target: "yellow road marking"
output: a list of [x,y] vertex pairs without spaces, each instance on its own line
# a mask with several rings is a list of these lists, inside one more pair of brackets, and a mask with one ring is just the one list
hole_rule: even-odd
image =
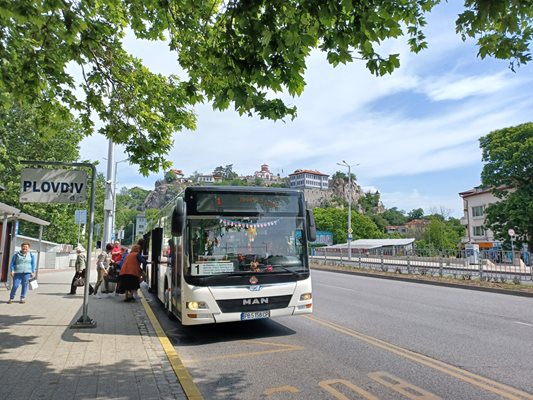
[[355,385],[349,381],[340,379],[334,379],[330,380],[322,381],[318,385],[326,391],[339,400],[351,400],[346,396],[331,386],[335,384],[344,385],[357,394],[367,400],[379,400],[379,398],[370,393],[363,389]]
[[272,342],[268,342],[256,340],[241,340],[240,342],[247,344],[248,343],[261,345],[266,346],[270,346],[277,347],[276,349],[257,351],[243,352],[226,355],[209,357],[204,358],[190,359],[184,359],[183,362],[187,364],[208,361],[226,359],[233,359],[253,356],[257,356],[267,354],[290,351],[297,351],[305,349],[303,346],[299,346],[279,343]]
[[186,395],[188,400],[203,400],[203,396],[193,381],[191,376],[188,371],[184,366],[170,341],[158,321],[143,295],[142,291],[139,291],[141,302],[153,326],[161,344],[167,356],[176,376]]
[[273,394],[282,393],[298,393],[301,391],[300,390],[292,386],[281,386],[283,387],[271,388],[266,390],[262,393],[268,398],[271,398]]
[[446,363],[412,351],[403,348],[376,338],[361,333],[334,323],[322,320],[314,316],[303,316],[303,317],[334,330],[356,338],[369,344],[428,367],[493,393],[508,399],[517,400],[533,400],[533,395],[515,388],[492,380]]
[[441,398],[417,386],[399,378],[387,372],[381,371],[368,373],[368,377],[389,388],[399,393],[412,400],[439,400]]

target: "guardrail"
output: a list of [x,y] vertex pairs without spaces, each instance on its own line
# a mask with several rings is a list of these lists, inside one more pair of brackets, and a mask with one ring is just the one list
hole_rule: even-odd
[[473,279],[502,282],[511,281],[517,283],[524,282],[533,282],[533,267],[525,265],[524,261],[519,258],[510,263],[497,263],[488,259],[479,259],[473,264],[469,258],[462,258],[441,256],[429,257],[409,255],[399,256],[380,254],[353,254],[350,261],[346,255],[334,255],[324,254],[322,255],[309,256],[311,261],[321,264],[352,266],[356,268],[403,274],[417,274],[422,275],[461,278],[468,280]]

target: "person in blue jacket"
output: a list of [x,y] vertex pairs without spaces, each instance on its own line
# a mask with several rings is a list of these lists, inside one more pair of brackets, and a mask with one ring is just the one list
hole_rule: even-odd
[[8,304],[12,304],[19,286],[22,284],[20,302],[24,305],[30,279],[35,275],[35,261],[34,256],[29,252],[30,244],[26,242],[21,244],[21,250],[13,255],[10,266],[10,271],[13,278],[13,282],[10,294],[10,298]]

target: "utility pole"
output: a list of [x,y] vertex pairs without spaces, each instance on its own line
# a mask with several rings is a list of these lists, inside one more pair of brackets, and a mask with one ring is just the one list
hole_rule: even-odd
[[348,198],[348,223],[347,232],[348,254],[348,259],[350,262],[352,257],[351,251],[351,247],[352,235],[353,231],[351,225],[351,205],[352,199],[351,176],[351,168],[360,165],[358,164],[349,165],[344,159],[342,162],[336,164],[341,166],[348,167],[348,191],[349,189]]
[[112,217],[113,204],[112,193],[114,157],[114,145],[113,141],[109,138],[108,145],[107,170],[106,181],[106,193],[104,203],[104,226],[103,235],[102,248],[104,248],[106,244],[111,242],[112,230]]
[[[113,206],[111,218],[111,228],[113,233],[117,232],[116,231],[116,201],[117,179],[117,174],[118,164],[126,161],[130,161],[128,157],[127,159],[121,160],[114,163],[114,167],[113,188]],[[119,237],[115,237],[116,240]]]

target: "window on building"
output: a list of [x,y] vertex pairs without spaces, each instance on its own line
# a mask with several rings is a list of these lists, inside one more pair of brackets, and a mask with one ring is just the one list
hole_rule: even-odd
[[473,235],[476,236],[483,236],[485,235],[485,231],[484,227],[480,226],[474,226],[473,229]]
[[472,216],[475,217],[480,217],[484,215],[484,206],[475,206],[473,207],[472,208]]

